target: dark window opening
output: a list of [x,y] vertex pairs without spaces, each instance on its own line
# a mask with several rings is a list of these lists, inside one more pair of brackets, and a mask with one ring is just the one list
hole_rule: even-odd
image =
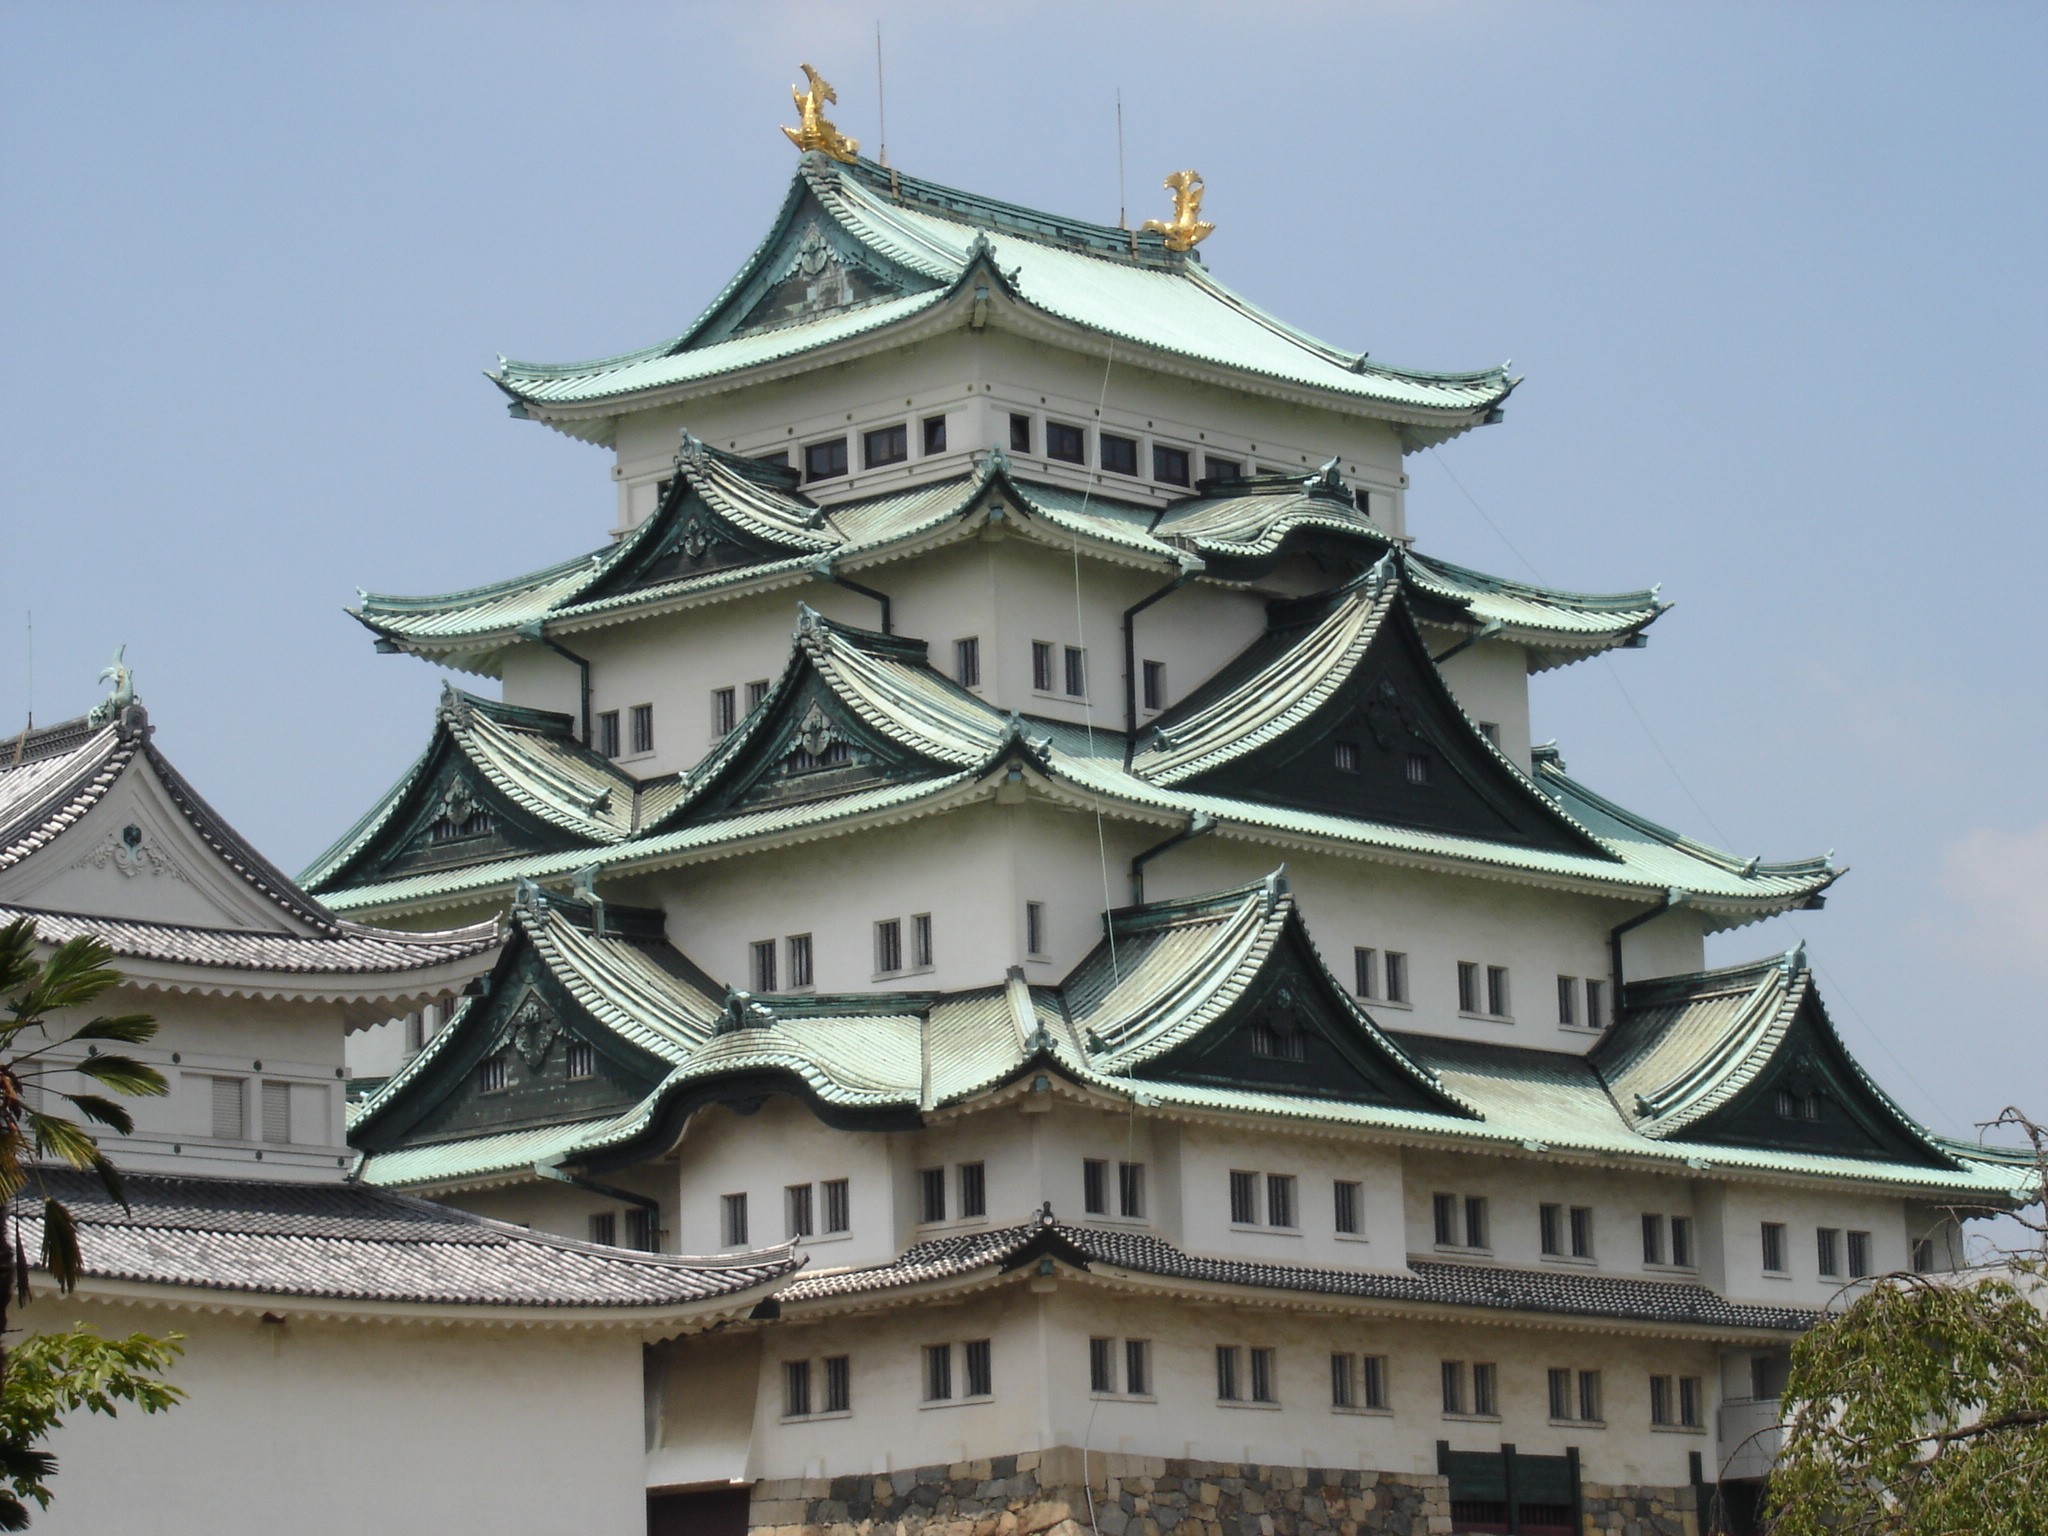
[[1168,446],[1155,444],[1153,450],[1153,480],[1179,486],[1189,486],[1191,477],[1191,456],[1187,450]]
[[848,447],[846,438],[842,437],[823,442],[806,445],[804,451],[805,480],[817,481],[845,475],[848,470]]
[[1243,477],[1244,467],[1241,461],[1213,456],[1204,456],[1204,477],[1213,480],[1235,480]]
[[1015,452],[1028,453],[1032,452],[1032,421],[1028,415],[1012,414],[1009,420],[1009,448]]
[[630,715],[631,737],[631,750],[637,754],[652,752],[654,747],[653,708],[652,704],[640,704],[632,707]]
[[864,432],[862,438],[864,467],[872,469],[905,461],[908,457],[908,444],[907,427],[901,423]]
[[1142,704],[1147,711],[1155,711],[1163,709],[1166,703],[1166,671],[1164,662],[1153,660],[1145,660],[1142,666]]
[[922,452],[928,456],[943,453],[947,446],[947,418],[943,415],[924,418],[922,425]]
[[596,717],[596,747],[601,756],[609,759],[619,757],[621,749],[620,713],[616,710],[602,712]]
[[1047,421],[1045,428],[1045,450],[1047,458],[1084,465],[1086,461],[1084,428],[1066,423]]
[[1138,474],[1138,445],[1135,439],[1104,433],[1099,435],[1100,466],[1104,471],[1134,477]]

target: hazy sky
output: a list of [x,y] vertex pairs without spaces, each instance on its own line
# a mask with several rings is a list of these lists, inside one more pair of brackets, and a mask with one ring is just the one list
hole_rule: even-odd
[[357,588],[425,593],[510,575],[600,545],[615,510],[604,451],[511,419],[483,373],[498,355],[573,361],[675,335],[753,247],[791,176],[788,85],[806,59],[839,86],[843,129],[876,140],[874,20],[885,32],[889,157],[909,173],[1111,223],[1118,212],[1113,100],[1123,90],[1133,218],[1165,211],[1159,176],[1187,164],[1206,176],[1212,271],[1308,330],[1399,364],[1452,369],[1512,360],[1528,376],[1502,423],[1411,460],[1410,524],[1425,551],[1593,591],[1660,582],[1677,603],[1644,649],[1536,679],[1535,726],[1593,786],[1699,836],[1774,858],[1834,848],[1852,868],[1822,912],[1718,936],[1709,955],[1730,962],[1808,939],[1849,1045],[1910,1110],[1955,1133],[2015,1099],[2048,1116],[2048,836],[2041,399],[2048,9],[2037,5],[752,5],[112,5],[0,5],[0,721],[17,730],[30,702],[25,618],[34,609],[34,712],[46,722],[86,709],[109,652],[123,642],[165,749],[231,819],[286,867],[298,868],[371,802],[425,742],[439,675],[415,659],[380,657],[343,608]]

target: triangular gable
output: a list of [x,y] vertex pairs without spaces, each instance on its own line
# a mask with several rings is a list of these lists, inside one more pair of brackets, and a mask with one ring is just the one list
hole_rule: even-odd
[[1610,859],[1615,855],[1563,813],[1479,731],[1446,686],[1406,605],[1392,555],[1363,576],[1328,595],[1272,605],[1268,632],[1180,706],[1160,718],[1132,764],[1135,772],[1162,784],[1392,825]]
[[1472,1113],[1395,1045],[1331,977],[1316,951],[1283,876],[1277,873],[1261,884],[1192,901],[1163,903],[1111,913],[1104,943],[1069,977],[1062,990],[1095,1072],[1112,1077],[1173,1081],[1223,1090],[1267,1092],[1464,1115]]
[[1649,1137],[1946,1166],[1952,1163],[1929,1134],[1877,1087],[1847,1050],[1829,1019],[1801,950],[1752,966],[1630,984],[1625,1012],[1592,1060],[1634,1129]]

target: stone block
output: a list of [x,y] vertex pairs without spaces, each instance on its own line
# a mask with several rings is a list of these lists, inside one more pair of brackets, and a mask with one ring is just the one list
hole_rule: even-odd
[[1049,1530],[1072,1517],[1072,1507],[1063,1500],[1044,1500],[1027,1506],[1018,1512],[1018,1530],[1025,1536],[1031,1536],[1035,1533]]

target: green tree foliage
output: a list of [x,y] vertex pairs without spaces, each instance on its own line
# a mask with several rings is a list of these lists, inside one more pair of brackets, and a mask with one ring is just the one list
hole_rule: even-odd
[[[157,1025],[145,1015],[103,1015],[68,1024],[121,981],[108,946],[90,938],[66,941],[38,960],[33,921],[22,918],[0,928],[0,1267],[0,1338],[5,1336],[9,1306],[29,1300],[33,1268],[46,1269],[61,1294],[74,1290],[83,1267],[77,1231],[69,1209],[43,1186],[40,1170],[55,1161],[95,1173],[111,1197],[125,1204],[119,1174],[85,1124],[50,1107],[61,1101],[82,1119],[124,1134],[134,1129],[130,1113],[111,1096],[162,1096],[168,1085],[157,1070],[113,1047],[140,1045],[154,1036]],[[154,1377],[178,1352],[178,1342],[140,1335],[112,1341],[83,1328],[31,1338],[0,1354],[0,1529],[22,1529],[28,1524],[27,1500],[47,1507],[56,1460],[40,1447],[68,1411],[111,1413],[122,1400],[154,1413],[170,1406],[180,1394]],[[101,1090],[63,1091],[48,1080],[59,1072],[75,1074]],[[32,1214],[41,1232],[34,1261],[23,1228]]]

